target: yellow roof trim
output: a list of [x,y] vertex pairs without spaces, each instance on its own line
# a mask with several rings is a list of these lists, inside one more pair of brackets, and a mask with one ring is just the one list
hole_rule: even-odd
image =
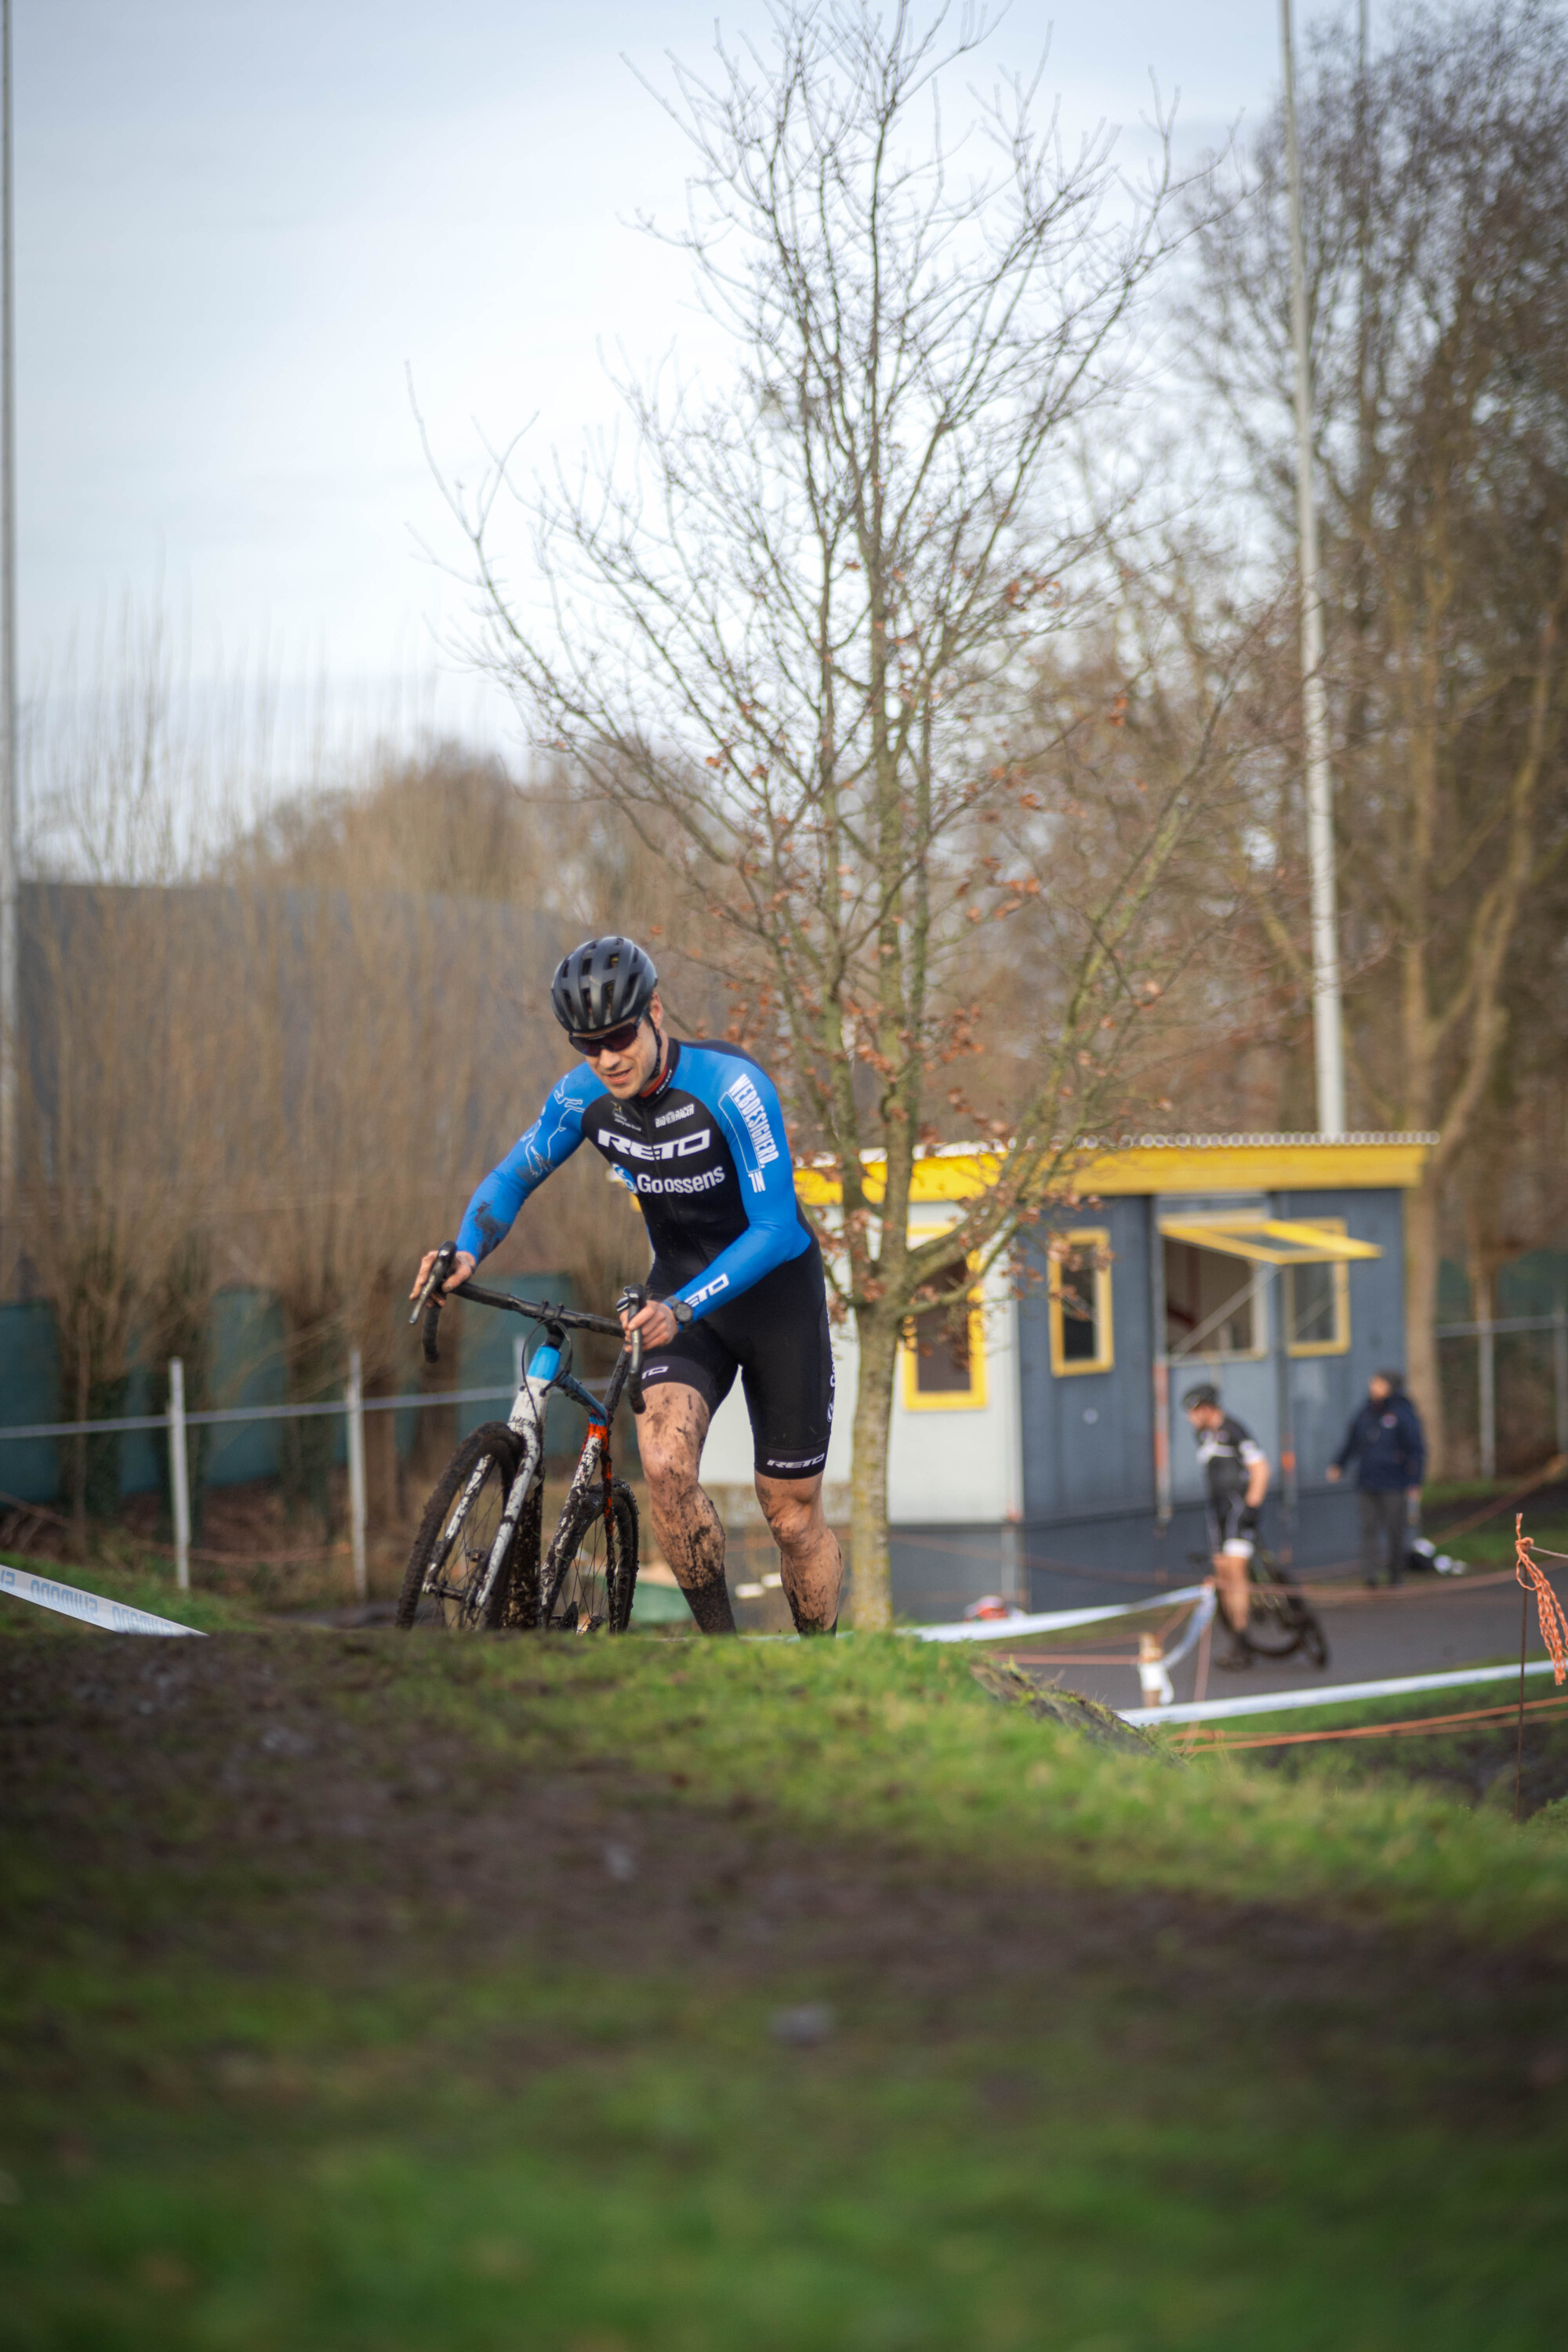
[[1163,1236],[1247,1260],[1276,1265],[1346,1263],[1381,1257],[1382,1248],[1309,1222],[1259,1219],[1160,1219],[1160,1231]]
[[[1059,1180],[1079,1195],[1115,1196],[1200,1192],[1410,1189],[1419,1184],[1433,1139],[1426,1135],[1356,1137],[1323,1140],[1310,1136],[1148,1139],[1122,1147],[1085,1146]],[[934,1153],[914,1162],[910,1200],[917,1203],[970,1199],[994,1181],[1001,1157],[995,1150],[976,1150]],[[817,1166],[796,1169],[796,1192],[809,1206],[837,1205],[840,1192],[836,1175]],[[882,1154],[865,1155],[867,1197],[874,1205],[882,1196]]]

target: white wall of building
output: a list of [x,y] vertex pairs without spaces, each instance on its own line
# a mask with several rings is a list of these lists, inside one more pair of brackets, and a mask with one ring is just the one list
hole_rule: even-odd
[[[1005,1276],[994,1273],[984,1286],[986,1402],[909,1408],[904,1402],[902,1365],[896,1378],[889,1454],[889,1501],[892,1524],[1001,1524],[1019,1517],[1022,1505],[1021,1419],[1017,1316]],[[753,1448],[740,1380],[712,1422],[703,1456],[702,1481],[732,1524],[750,1516]],[[835,1328],[836,1409],[826,1474],[829,1516],[847,1516],[858,1352],[853,1327],[846,1323]],[[934,1234],[953,1221],[951,1204],[931,1203],[911,1210],[911,1231]]]

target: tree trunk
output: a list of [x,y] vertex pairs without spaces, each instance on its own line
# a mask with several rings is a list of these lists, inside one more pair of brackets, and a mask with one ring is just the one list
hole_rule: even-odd
[[854,1421],[851,1500],[852,1622],[857,1630],[891,1630],[892,1621],[888,1523],[888,1469],[892,1388],[899,1343],[900,1319],[880,1307],[858,1309],[858,1370]]
[[1407,1386],[1422,1417],[1427,1440],[1429,1477],[1444,1475],[1445,1437],[1436,1325],[1439,1261],[1438,1223],[1440,1179],[1428,1165],[1420,1185],[1408,1193],[1405,1218],[1406,1335]]

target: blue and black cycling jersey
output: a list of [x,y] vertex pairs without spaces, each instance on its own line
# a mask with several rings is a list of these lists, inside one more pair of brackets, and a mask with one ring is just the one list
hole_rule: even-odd
[[589,1064],[578,1065],[555,1086],[538,1118],[474,1192],[458,1236],[458,1246],[480,1261],[501,1242],[529,1195],[585,1141],[592,1143],[640,1201],[657,1266],[701,1318],[749,1290],[769,1273],[813,1249],[815,1241],[797,1202],[781,1108],[772,1082],[753,1058],[727,1043],[670,1041],[666,1074],[654,1090],[628,1101],[614,1098]]

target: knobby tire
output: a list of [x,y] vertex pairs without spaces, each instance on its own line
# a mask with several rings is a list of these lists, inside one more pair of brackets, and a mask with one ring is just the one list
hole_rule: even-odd
[[[502,1624],[519,1566],[521,1526],[480,1614],[477,1601],[508,1493],[521,1464],[521,1440],[504,1423],[482,1424],[459,1445],[433,1489],[409,1558],[395,1616],[397,1626],[406,1629],[419,1623],[447,1631],[479,1630]],[[538,1480],[531,1501],[534,1527],[533,1590],[537,1606]],[[474,1490],[463,1506],[464,1491],[477,1479]]]
[[1269,1555],[1254,1559],[1250,1612],[1246,1638],[1247,1646],[1259,1656],[1279,1660],[1302,1651],[1315,1669],[1327,1667],[1329,1648],[1319,1619],[1291,1585],[1289,1578]]

